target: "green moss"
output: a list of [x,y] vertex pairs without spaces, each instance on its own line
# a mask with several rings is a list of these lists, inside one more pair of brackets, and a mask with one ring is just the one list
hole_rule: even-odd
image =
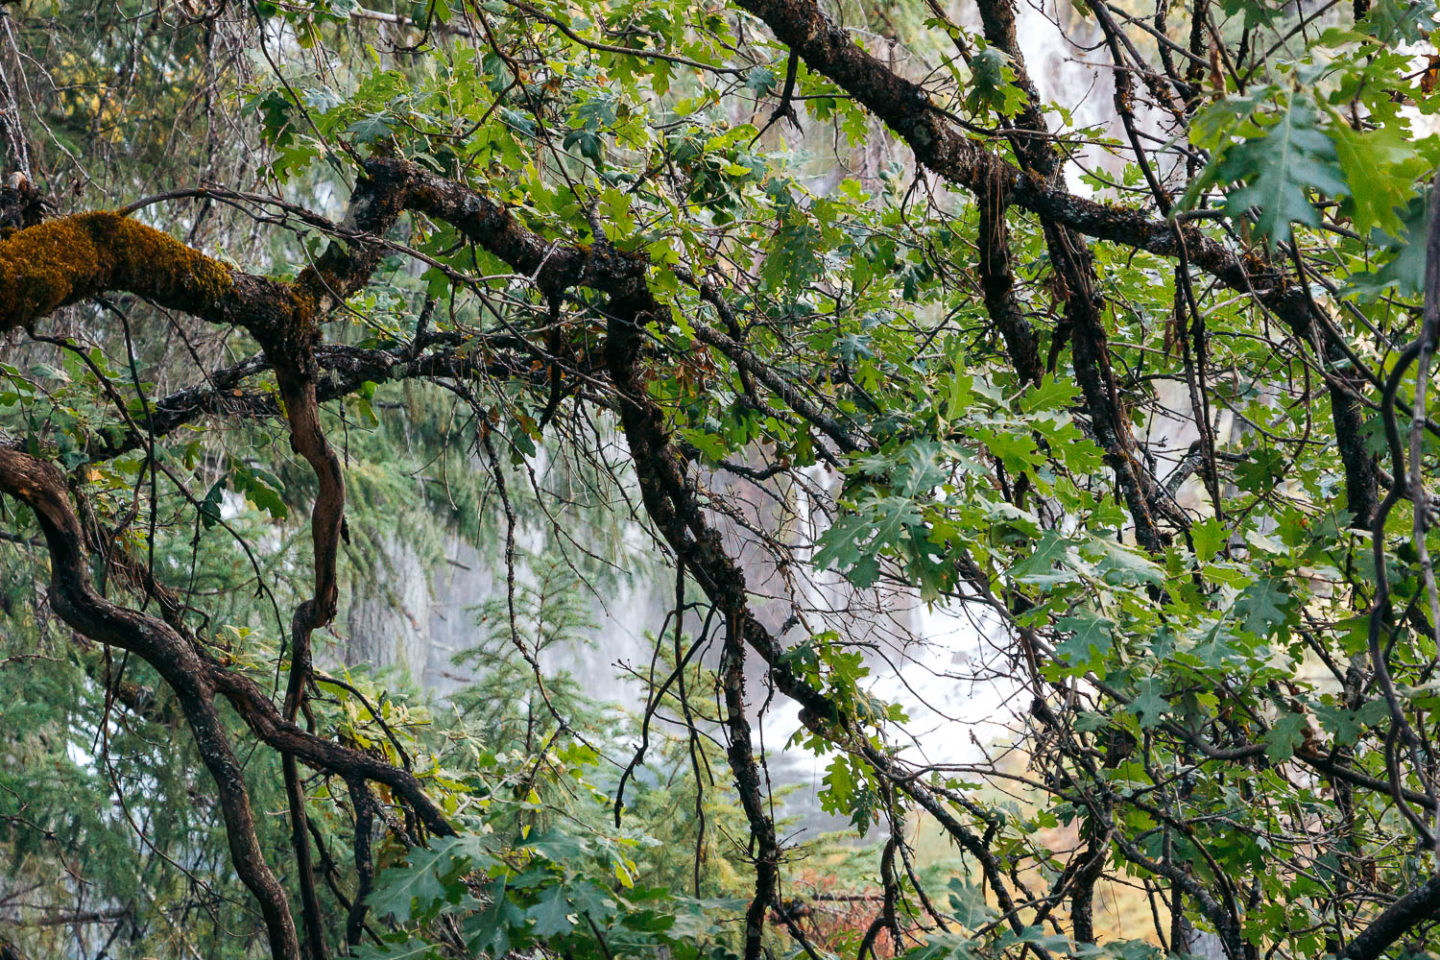
[[26,325],[64,305],[117,288],[141,294],[165,305],[191,313],[206,314],[234,287],[232,269],[190,248],[162,232],[111,212],[96,212],[55,219],[15,233],[0,242],[0,332]]

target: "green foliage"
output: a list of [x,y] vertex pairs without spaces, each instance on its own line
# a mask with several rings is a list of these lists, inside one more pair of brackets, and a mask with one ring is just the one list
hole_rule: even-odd
[[[405,926],[381,945],[360,954],[371,958],[409,956],[433,933],[439,936],[442,919],[455,923],[469,950],[495,954],[543,948],[567,955],[602,958],[619,949],[629,956],[727,956],[725,931],[716,918],[744,901],[694,899],[637,883],[643,872],[635,859],[651,841],[632,833],[607,835],[595,826],[577,831],[571,819],[563,830],[523,827],[518,834],[508,834],[509,808],[538,812],[546,807],[538,792],[547,790],[532,767],[523,778],[532,785],[523,800],[508,803],[497,794],[471,834],[434,842],[427,851],[410,851],[404,864],[384,871],[371,902],[378,915],[391,915]],[[555,770],[575,787],[587,788],[602,805],[606,796],[583,779],[594,769],[594,757],[577,748],[557,754]],[[498,766],[491,773],[504,778],[506,772]],[[426,949],[439,949],[438,940]]]
[[[1222,147],[1204,176],[1192,186],[1192,194],[1216,183],[1232,185],[1226,194],[1225,211],[1233,218],[1241,221],[1249,210],[1255,210],[1254,230],[1273,246],[1290,241],[1293,222],[1317,228],[1321,216],[1311,198],[1311,190],[1331,197],[1348,192],[1348,182],[1343,176],[1337,145],[1318,128],[1319,113],[1312,102],[1303,96],[1294,98],[1273,117],[1249,112],[1229,134],[1242,140]],[[1348,161],[1353,165],[1358,144],[1354,139],[1342,140]],[[1373,191],[1366,190],[1357,204],[1373,204]]]
[[[688,485],[678,515],[696,555],[730,550],[744,567],[753,622],[775,630],[771,660],[746,662],[752,709],[806,686],[829,710],[807,711],[780,738],[815,771],[796,793],[827,826],[845,826],[840,854],[780,820],[782,902],[769,904],[766,945],[776,956],[800,955],[776,920],[806,921],[823,949],[859,950],[874,916],[847,913],[829,929],[805,901],[825,880],[873,904],[877,879],[900,901],[912,960],[1050,955],[1138,960],[1157,953],[1133,928],[1074,943],[1061,905],[1092,841],[1110,886],[1182,905],[1190,922],[1213,927],[1187,884],[1237,913],[1238,937],[1277,958],[1324,956],[1434,867],[1403,804],[1434,792],[1432,610],[1405,499],[1377,533],[1388,604],[1378,603],[1374,531],[1352,529],[1353,449],[1368,443],[1390,485],[1404,482],[1382,433],[1380,385],[1417,334],[1439,104],[1434,67],[1411,51],[1429,40],[1435,7],[1377,0],[1358,21],[1347,7],[1229,0],[1120,26],[1150,69],[1119,68],[1166,91],[1141,118],[1156,197],[1133,150],[1057,103],[1034,104],[1097,205],[1052,195],[1008,122],[1031,104],[1020,58],[951,21],[942,5],[843,8],[851,38],[878,63],[925,82],[924,122],[1015,166],[973,197],[945,191],[939,159],[920,176],[856,91],[795,62],[795,114],[761,131],[781,103],[791,52],[737,8],[674,1],[230,5],[233,21],[177,13],[190,5],[32,3],[0,18],[22,62],[47,76],[27,85],[24,126],[52,195],[78,207],[117,207],[174,188],[222,184],[133,214],[250,270],[290,278],[332,244],[361,160],[388,155],[458,181],[535,235],[549,262],[622,263],[660,306],[643,327],[643,389]],[[588,272],[561,297],[437,216],[406,215],[389,235],[374,279],[321,325],[328,388],[354,368],[376,377],[324,406],[322,425],[343,465],[345,613],[398,585],[393,560],[414,554],[422,592],[464,548],[479,557],[444,695],[350,659],[343,613],[299,722],[316,735],[410,770],[460,834],[423,840],[392,791],[372,838],[380,867],[360,956],[717,959],[738,955],[755,889],[751,813],[741,807],[730,773],[705,621],[716,598],[734,602],[690,557],[681,623],[652,623],[650,667],[626,661],[628,704],[602,702],[596,664],[620,659],[598,605],[669,590],[606,364],[613,304]],[[92,535],[93,576],[109,601],[152,612],[134,570],[149,571],[181,598],[173,613],[196,645],[282,702],[292,609],[310,596],[309,466],[278,428],[279,392],[259,345],[117,294],[109,305],[77,304],[0,363],[0,440],[61,467]],[[79,641],[52,616],[41,530],[26,507],[3,503],[0,547],[0,907],[13,888],[46,905],[123,915],[114,947],[22,910],[34,954],[246,958],[264,953],[234,875],[213,795],[174,697],[152,669],[95,642]],[[1016,684],[1004,734],[919,725],[920,693],[880,685],[926,639],[891,635],[916,599],[973,618],[998,655],[973,668]],[[331,933],[353,893],[354,802],[341,778],[306,774],[306,809],[329,866],[317,894]],[[246,757],[265,855],[291,863],[278,757]],[[152,437],[144,425],[218,372],[242,364],[202,418]],[[978,837],[926,866],[906,863],[910,830]],[[1042,224],[1016,197],[1081,208],[1093,237]],[[1008,279],[983,276],[982,218],[1006,223]],[[1068,280],[1060,241],[1086,244],[1095,289]],[[1422,475],[1435,474],[1440,448],[1429,428],[1416,433]],[[1046,373],[1019,370],[1013,344],[1027,332]],[[1337,406],[1353,400],[1360,435],[1339,436]],[[1152,550],[1135,534],[1147,513],[1164,533]],[[1003,919],[996,879],[1026,905]],[[242,716],[222,713],[237,742],[255,742]],[[741,611],[716,605],[715,622],[745,628]],[[1013,310],[992,315],[986,296],[1009,292]],[[1097,330],[1073,299],[1094,293]],[[1414,373],[1399,377],[1399,398],[1415,397]]]

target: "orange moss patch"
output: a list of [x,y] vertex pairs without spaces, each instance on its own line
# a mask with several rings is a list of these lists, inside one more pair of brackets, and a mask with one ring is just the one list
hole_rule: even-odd
[[146,296],[165,305],[191,313],[205,314],[234,286],[232,269],[182,244],[165,233],[113,213],[96,212],[55,219],[17,232],[0,242],[0,332],[26,325],[64,305],[119,288]]

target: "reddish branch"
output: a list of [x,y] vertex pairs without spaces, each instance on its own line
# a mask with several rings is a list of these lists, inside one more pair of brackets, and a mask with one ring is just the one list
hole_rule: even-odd
[[[243,780],[213,705],[217,688],[230,697],[252,728],[274,746],[289,740],[282,753],[310,956],[322,957],[326,949],[314,885],[297,755],[315,761],[330,745],[293,727],[310,677],[312,631],[333,621],[338,601],[337,555],[343,522],[344,486],[340,465],[320,426],[316,353],[320,318],[367,282],[382,251],[377,241],[402,211],[403,192],[383,180],[385,167],[376,168],[382,179],[363,177],[352,201],[351,242],[339,239],[291,285],[237,272],[153,229],[116,214],[92,213],[37,224],[0,241],[0,332],[31,324],[57,308],[118,288],[209,320],[242,326],[261,344],[278,385],[294,448],[312,466],[319,484],[312,515],[314,595],[298,607],[292,620],[290,677],[282,714],[277,718],[268,700],[244,678],[216,669],[170,624],[109,604],[92,591],[82,561],[84,540],[57,470],[17,451],[6,450],[0,465],[0,488],[30,505],[41,519],[52,558],[56,609],[80,634],[134,651],[153,663],[177,693],[219,791],[237,871],[260,903],[275,958],[298,957],[298,944],[286,897],[261,855]],[[416,785],[410,792],[434,830],[449,832],[448,824]],[[349,757],[330,757],[330,768],[355,773]]]
[[[403,191],[383,177],[387,168],[378,167],[360,180],[350,204],[350,215],[343,227],[354,239],[331,241],[319,260],[300,274],[294,287],[305,292],[314,307],[297,315],[294,327],[266,332],[259,340],[273,366],[289,426],[292,447],[308,462],[319,481],[311,516],[313,595],[297,607],[292,618],[290,644],[291,664],[283,709],[284,720],[293,725],[303,704],[312,673],[312,632],[334,621],[339,597],[337,563],[344,522],[345,486],[340,462],[327,440],[320,422],[315,347],[319,339],[318,321],[366,284],[384,249],[377,240],[387,232],[402,211]],[[294,754],[286,754],[282,762],[290,813],[292,845],[296,854],[310,960],[321,960],[326,952],[313,869],[303,787]]]

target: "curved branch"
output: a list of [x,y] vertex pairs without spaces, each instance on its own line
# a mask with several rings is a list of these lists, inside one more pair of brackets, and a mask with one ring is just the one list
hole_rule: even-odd
[[1383,954],[1387,948],[1421,923],[1434,921],[1440,912],[1440,875],[1433,875],[1422,885],[1394,902],[1368,925],[1348,946],[1340,955],[1343,960],[1375,960]]
[[[312,874],[308,832],[296,754],[330,746],[293,728],[311,675],[311,633],[334,619],[338,605],[337,563],[346,494],[339,460],[327,442],[320,421],[315,350],[319,337],[318,319],[366,283],[384,250],[378,241],[402,211],[403,192],[382,165],[358,183],[345,231],[292,285],[239,273],[151,228],[114,213],[89,213],[42,223],[0,240],[0,333],[25,325],[63,306],[119,288],[204,319],[243,326],[259,341],[277,380],[293,448],[311,465],[319,485],[312,513],[314,594],[295,609],[291,631],[291,669],[281,718],[242,679],[212,668],[172,626],[107,603],[94,594],[80,560],[84,544],[57,470],[14,450],[5,451],[6,489],[36,509],[46,533],[56,577],[57,610],[81,634],[134,650],[156,666],[180,698],[220,792],[236,869],[261,904],[276,958],[298,957],[298,945],[285,894],[261,857],[244,784],[213,705],[216,680],[227,680],[226,691],[248,722],[270,741],[299,740],[291,749],[281,748],[294,846],[300,872],[308,952],[318,960],[325,948]],[[406,772],[402,775],[419,808],[441,833],[450,828]]]
[[255,820],[241,767],[232,750],[214,704],[210,670],[194,647],[162,620],[116,606],[96,593],[84,558],[82,529],[68,499],[63,474],[56,468],[19,451],[0,449],[0,490],[32,508],[41,526],[51,555],[51,604],[63,621],[87,637],[134,652],[151,664],[174,690],[192,730],[203,761],[216,784],[235,868],[242,881],[260,903],[273,956],[279,960],[299,958],[299,947],[286,893],[265,861],[256,833]]

